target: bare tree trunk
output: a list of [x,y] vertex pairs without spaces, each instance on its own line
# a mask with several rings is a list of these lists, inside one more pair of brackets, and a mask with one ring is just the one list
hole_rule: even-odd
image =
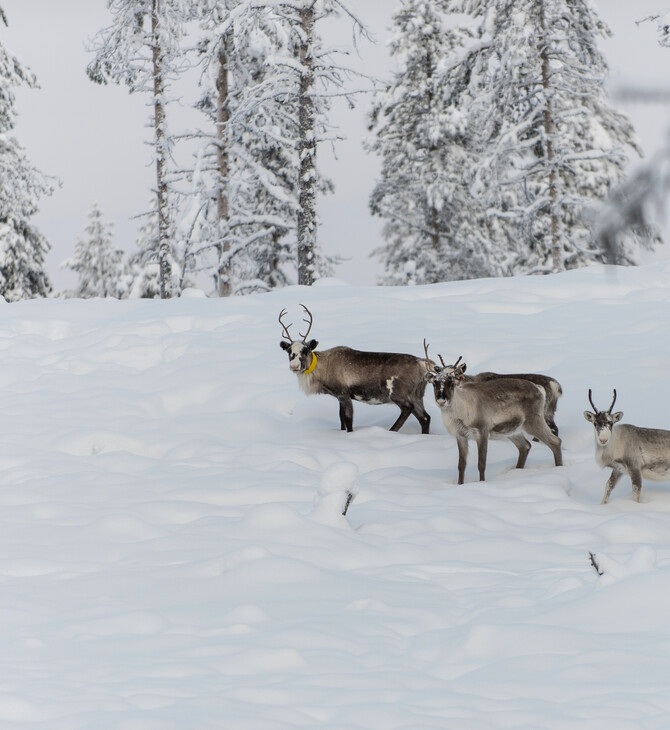
[[152,50],[154,89],[154,119],[156,158],[157,199],[158,217],[158,249],[160,294],[162,299],[169,298],[171,294],[170,229],[168,195],[167,171],[168,161],[168,146],[166,128],[164,92],[165,92],[164,75],[165,61],[159,38],[159,7],[161,0],[152,0]]
[[302,38],[299,50],[301,69],[299,96],[299,206],[297,223],[298,247],[298,283],[304,285],[313,285],[315,274],[316,225],[316,165],[315,114],[313,93],[314,77],[314,60],[312,56],[312,49],[314,22],[314,11],[313,6],[301,9],[299,13],[302,33]]
[[554,162],[555,158],[554,137],[555,127],[553,117],[551,98],[550,63],[546,43],[547,36],[543,0],[541,0],[539,8],[540,16],[540,24],[543,32],[540,41],[540,55],[542,66],[542,85],[544,90],[545,102],[543,113],[544,128],[546,143],[546,162],[549,172],[549,186],[551,237],[551,248],[553,268],[556,273],[564,269],[560,248],[560,233],[561,229],[558,205],[558,178]]
[[217,141],[217,159],[218,177],[217,204],[217,215],[220,231],[226,231],[226,238],[218,245],[219,255],[219,264],[216,275],[216,285],[219,296],[230,296],[232,292],[230,269],[230,262],[227,255],[230,250],[230,241],[227,235],[230,208],[228,179],[229,175],[229,154],[227,141],[229,117],[228,94],[229,96],[228,57],[226,47],[226,38],[221,37],[218,55],[218,67],[217,88],[218,94],[216,131]]
[[[429,236],[431,245],[436,256],[439,256],[440,242],[439,214],[435,206],[430,206],[429,211]],[[434,277],[435,272],[431,272],[430,280],[435,284],[439,280]]]

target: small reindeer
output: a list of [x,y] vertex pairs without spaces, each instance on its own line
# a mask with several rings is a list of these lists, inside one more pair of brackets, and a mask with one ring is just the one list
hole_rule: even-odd
[[607,411],[599,411],[593,403],[591,388],[587,395],[594,413],[585,410],[584,417],[594,425],[596,447],[595,460],[603,468],[611,467],[612,471],[607,483],[601,504],[606,504],[614,487],[624,473],[628,474],[632,483],[633,498],[636,502],[640,502],[642,477],[654,481],[664,481],[670,479],[670,431],[658,429],[643,428],[628,424],[622,424],[614,428],[623,416],[623,412],[612,412],[617,393],[614,388],[612,403]]
[[441,411],[445,427],[456,438],[459,452],[458,469],[458,483],[463,484],[467,462],[468,439],[477,441],[479,479],[484,481],[489,439],[509,439],[517,448],[519,453],[516,468],[524,468],[531,445],[525,437],[524,432],[544,443],[551,449],[556,467],[562,465],[561,439],[550,430],[544,416],[546,395],[542,387],[524,379],[507,378],[479,381],[466,381],[464,375],[466,368],[465,362],[459,366],[460,358],[454,366],[446,366],[440,355],[443,367],[429,366],[428,347],[424,341],[427,380],[433,384],[436,402]]
[[[555,416],[558,400],[562,394],[562,388],[559,382],[555,379],[547,375],[532,373],[520,373],[504,374],[486,371],[472,375],[466,375],[462,377],[465,382],[480,382],[494,380],[502,378],[517,379],[527,380],[541,386],[545,391],[545,419],[550,429],[554,435],[558,436],[559,432],[555,420]],[[446,365],[440,355],[438,355],[442,363],[442,368],[449,368],[454,369],[460,360],[454,365]]]
[[353,431],[353,400],[371,404],[394,403],[400,408],[401,413],[390,430],[399,431],[411,413],[419,420],[422,433],[429,433],[430,417],[422,404],[426,385],[424,359],[407,354],[367,352],[340,346],[320,351],[316,350],[318,343],[315,339],[306,341],[313,323],[312,315],[305,305],[301,305],[308,317],[303,320],[309,325],[305,334],[299,333],[301,340],[293,340],[289,331],[291,324],[287,325],[281,320],[287,312],[283,309],[279,316],[284,338],[279,345],[288,353],[290,369],[297,374],[300,388],[308,395],[323,393],[331,395],[338,400],[341,430]]

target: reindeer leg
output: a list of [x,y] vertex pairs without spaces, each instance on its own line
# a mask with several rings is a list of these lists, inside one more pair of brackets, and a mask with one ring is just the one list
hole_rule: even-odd
[[459,437],[457,435],[457,442],[459,458],[458,461],[458,483],[459,485],[464,483],[464,477],[467,463],[468,447],[468,442],[467,438]]
[[406,421],[409,416],[412,412],[412,407],[404,403],[402,404],[396,401],[394,401],[396,405],[400,408],[401,412],[399,417],[389,430],[392,431],[399,431]]
[[488,444],[488,435],[482,428],[479,432],[479,435],[477,439],[478,449],[478,468],[480,481],[485,481],[485,471],[487,458]]
[[425,410],[421,402],[414,405],[412,412],[413,414],[419,422],[421,429],[422,434],[428,434],[430,426],[430,416]]
[[517,447],[519,454],[517,463],[515,468],[520,469],[524,468],[531,445],[529,441],[521,434],[517,434],[508,438]]
[[602,499],[601,504],[606,504],[608,501],[611,493],[613,489],[621,477],[623,472],[616,470],[618,469],[613,468],[610,476],[606,484],[605,492]]
[[543,443],[549,447],[552,452],[556,466],[563,466],[561,447],[562,443],[560,438],[552,432],[550,427],[543,417],[541,420],[537,419],[535,423],[527,422],[524,428],[531,436],[535,436]]
[[559,433],[558,428],[552,416],[546,416],[546,421],[548,426],[553,434],[558,437]]
[[345,430],[348,432],[353,432],[353,401],[349,398],[343,397],[338,399],[340,405],[339,414],[340,416],[341,430]]
[[642,482],[641,472],[638,469],[630,471],[630,475],[631,479],[633,488],[633,497],[634,501],[639,503],[640,501]]

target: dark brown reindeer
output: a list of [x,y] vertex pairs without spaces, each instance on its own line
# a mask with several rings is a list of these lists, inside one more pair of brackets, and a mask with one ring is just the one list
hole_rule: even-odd
[[516,468],[524,468],[531,445],[525,437],[524,432],[544,443],[551,449],[556,467],[562,465],[561,439],[552,432],[545,419],[545,390],[540,386],[522,378],[501,378],[479,381],[465,380],[466,363],[459,365],[460,357],[454,366],[445,366],[441,356],[442,368],[429,364],[428,347],[424,340],[426,375],[427,380],[433,384],[436,402],[440,409],[445,427],[457,440],[459,457],[458,464],[458,483],[463,484],[467,462],[468,439],[477,441],[479,478],[484,482],[489,439],[509,439],[517,448],[519,453]]
[[297,374],[300,388],[307,394],[328,394],[338,399],[341,430],[353,431],[353,400],[371,404],[394,403],[400,408],[400,414],[390,430],[399,431],[411,413],[419,420],[422,433],[429,433],[430,417],[423,406],[423,397],[426,385],[424,360],[408,354],[369,352],[356,350],[345,346],[339,346],[324,350],[316,350],[318,343],[315,339],[306,341],[313,323],[312,315],[305,305],[301,305],[306,312],[308,328],[305,334],[299,333],[300,340],[293,340],[288,329],[293,325],[286,325],[282,320],[287,311],[283,309],[279,316],[284,338],[279,345],[288,353],[290,369]]
[[636,502],[640,501],[642,477],[654,481],[663,481],[670,480],[670,431],[658,429],[643,428],[628,424],[621,424],[614,427],[623,417],[622,411],[612,413],[617,391],[613,389],[613,399],[608,411],[599,411],[592,401],[592,393],[589,388],[588,396],[593,412],[585,411],[583,416],[594,425],[596,447],[595,460],[603,468],[611,467],[612,471],[607,483],[601,504],[606,504],[613,489],[623,474],[628,474],[632,483],[633,497]]

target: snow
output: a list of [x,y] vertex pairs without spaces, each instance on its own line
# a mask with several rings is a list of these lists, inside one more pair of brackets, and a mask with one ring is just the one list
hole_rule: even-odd
[[[192,291],[179,300],[37,300],[0,305],[0,392],[5,426],[0,446],[0,637],[0,727],[43,730],[280,729],[292,728],[489,730],[493,728],[638,730],[666,728],[670,714],[670,529],[670,484],[643,482],[642,503],[633,503],[629,479],[623,478],[606,506],[599,505],[608,474],[594,463],[593,429],[583,418],[589,387],[596,403],[608,401],[615,387],[624,423],[668,428],[666,385],[670,353],[670,263],[627,269],[597,266],[547,277],[476,280],[404,289],[350,287],[334,280],[241,298],[207,299]],[[449,361],[463,354],[469,370],[540,371],[556,377],[564,387],[556,418],[563,441],[565,466],[556,468],[546,446],[534,443],[525,470],[515,471],[516,449],[505,441],[490,444],[486,483],[477,482],[474,446],[463,486],[456,486],[456,442],[445,431],[431,393],[426,392],[432,434],[422,436],[414,418],[397,434],[387,430],[396,417],[395,406],[355,405],[354,433],[341,432],[334,398],[303,395],[280,347],[279,310],[300,318],[300,302],[310,307],[321,348],[337,345],[421,353],[423,338]]]

